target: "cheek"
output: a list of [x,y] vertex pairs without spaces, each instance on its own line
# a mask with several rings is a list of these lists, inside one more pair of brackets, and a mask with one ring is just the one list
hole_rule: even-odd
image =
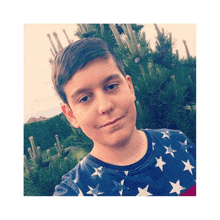
[[132,108],[136,105],[134,104],[135,98],[135,96],[131,95],[127,96],[126,96],[120,99],[118,103],[120,103],[118,104],[125,108]]
[[90,111],[83,111],[81,108],[80,110],[76,110],[75,113],[76,119],[80,126],[81,127],[85,126],[88,127],[91,122],[92,122],[94,117]]
[[131,101],[128,103],[128,109],[130,110],[132,117],[133,119],[134,117],[136,121],[136,112],[135,99],[133,98],[129,100]]

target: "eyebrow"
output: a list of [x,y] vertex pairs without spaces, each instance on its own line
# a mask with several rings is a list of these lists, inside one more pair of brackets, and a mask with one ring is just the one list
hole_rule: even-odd
[[119,79],[120,77],[120,75],[118,74],[113,74],[107,77],[107,78],[103,80],[102,84],[106,84],[108,82],[113,79]]
[[[75,90],[71,96],[71,98],[73,98],[83,93],[85,93],[89,91],[91,89],[87,88],[80,88],[76,90],[76,92]],[[119,79],[120,77],[120,75],[118,74],[113,74],[111,75],[110,75],[101,82],[102,85],[106,84],[108,82],[113,79]]]

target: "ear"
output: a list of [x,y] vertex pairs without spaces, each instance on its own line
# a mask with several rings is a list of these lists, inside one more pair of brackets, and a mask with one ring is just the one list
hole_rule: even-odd
[[126,75],[125,78],[127,82],[129,88],[134,97],[134,102],[136,99],[136,98],[133,85],[131,78],[129,75]]
[[75,118],[71,109],[68,104],[64,103],[62,103],[61,108],[63,113],[72,126],[76,128],[80,128],[79,124],[77,122],[76,118]]

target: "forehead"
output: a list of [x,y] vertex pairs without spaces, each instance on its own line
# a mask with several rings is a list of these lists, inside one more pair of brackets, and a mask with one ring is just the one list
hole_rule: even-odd
[[100,75],[103,72],[107,72],[112,70],[113,69],[118,69],[118,68],[112,56],[107,57],[109,58],[99,57],[87,63],[87,65],[83,68],[77,71],[74,75],[78,73],[85,73],[92,74],[97,72],[95,71],[100,71]]
[[68,97],[71,94],[69,93],[73,94],[76,90],[86,88],[92,87],[98,84],[103,83],[112,79],[120,78],[124,78],[124,77],[118,68],[113,58],[109,57],[108,59],[98,58],[90,62],[83,68],[77,71],[68,82],[64,87],[64,91]]

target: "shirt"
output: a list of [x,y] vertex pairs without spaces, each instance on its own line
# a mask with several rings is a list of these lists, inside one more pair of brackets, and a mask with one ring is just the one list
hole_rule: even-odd
[[55,189],[54,196],[179,196],[191,188],[196,184],[196,150],[195,146],[181,131],[165,129],[143,129],[147,137],[148,143],[148,148],[146,153],[143,158],[133,164],[125,166],[119,166],[103,162],[89,154],[67,174],[63,176],[61,184],[56,186]]

